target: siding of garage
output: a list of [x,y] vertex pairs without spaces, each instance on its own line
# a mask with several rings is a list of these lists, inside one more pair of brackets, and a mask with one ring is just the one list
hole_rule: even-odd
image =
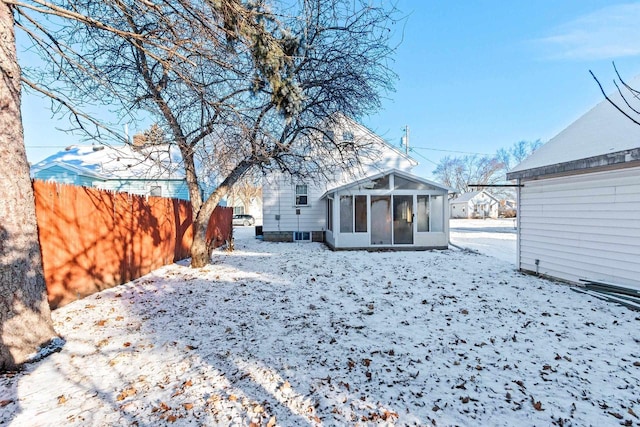
[[[544,179],[524,181],[520,191],[519,246],[519,267],[524,270],[575,282],[584,279],[608,281],[640,289],[640,166],[625,169]],[[537,267],[534,260],[539,260]]]

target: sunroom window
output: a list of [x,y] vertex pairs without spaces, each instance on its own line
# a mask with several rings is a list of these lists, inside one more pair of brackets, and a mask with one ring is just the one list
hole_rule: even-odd
[[353,232],[353,197],[349,195],[350,196],[340,196],[340,233],[349,233]]
[[430,232],[429,203],[429,195],[417,195],[417,232]]

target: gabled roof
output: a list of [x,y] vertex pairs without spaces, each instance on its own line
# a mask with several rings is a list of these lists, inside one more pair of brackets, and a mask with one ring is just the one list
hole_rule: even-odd
[[178,148],[165,145],[140,148],[136,148],[126,145],[116,147],[99,145],[99,146],[86,145],[82,146],[72,146],[51,156],[32,166],[31,171],[32,176],[40,171],[56,166],[71,170],[80,175],[106,180],[113,179],[141,179],[164,180],[184,180],[184,174],[181,164],[181,156]]
[[398,155],[408,160],[413,166],[417,166],[420,163],[397,147],[392,145],[374,132],[358,122],[342,113],[335,113],[330,116],[328,120],[342,125],[348,128],[356,127],[359,129],[369,137],[382,145],[387,149],[394,151]]
[[499,201],[496,197],[484,190],[480,190],[478,191],[474,191],[461,194],[460,196],[456,198],[451,200],[450,203],[464,203],[468,202],[475,197],[483,193],[488,197],[492,199],[497,202]]
[[[508,179],[527,178],[550,174],[568,172],[626,162],[630,160],[640,160],[640,127],[625,116],[607,101],[603,100],[593,108],[570,125],[506,174]],[[621,95],[617,92],[608,96],[633,117],[638,115],[627,107]],[[640,77],[636,77],[628,84],[635,88],[640,88]]]
[[325,198],[332,193],[356,187],[363,188],[367,188],[369,183],[374,180],[382,177],[386,175],[393,174],[400,177],[445,191],[446,192],[452,191],[454,190],[443,185],[417,176],[397,169],[387,169],[389,170],[382,171],[344,185],[330,189],[323,194],[321,198]]

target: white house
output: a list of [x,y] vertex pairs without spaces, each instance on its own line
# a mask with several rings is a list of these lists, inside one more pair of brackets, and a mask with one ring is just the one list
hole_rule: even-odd
[[39,162],[31,167],[31,178],[57,182],[141,195],[189,199],[188,189],[183,170],[180,152],[176,147],[164,146],[155,146],[148,148],[137,148],[127,145],[117,146],[91,145],[73,145]]
[[448,248],[449,235],[447,195],[449,188],[411,174],[410,170],[418,163],[398,149],[387,144],[384,140],[353,120],[343,117],[340,126],[344,135],[355,140],[366,141],[371,154],[372,150],[377,154],[349,172],[336,172],[331,179],[318,179],[312,182],[299,180],[280,174],[273,175],[263,180],[263,237],[269,241],[320,241],[335,249],[411,249]]
[[500,204],[500,202],[495,196],[484,190],[464,193],[449,202],[450,206],[450,212],[451,218],[497,218]]
[[[518,266],[522,271],[533,272],[577,283],[581,279],[610,282],[640,290],[640,127],[624,116],[605,100],[574,122],[507,174],[507,179],[518,181]],[[621,105],[625,102],[615,95],[611,98]]]

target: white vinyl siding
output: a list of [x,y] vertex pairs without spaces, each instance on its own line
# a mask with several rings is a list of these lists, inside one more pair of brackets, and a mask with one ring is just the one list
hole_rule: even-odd
[[[307,184],[308,206],[295,206],[295,187],[289,179],[275,175],[263,181],[263,231],[325,231],[326,202],[319,199],[326,189]],[[298,210],[300,214],[296,214]]]
[[529,181],[525,181],[520,196],[520,258],[520,268],[530,271],[536,271],[535,259],[539,260],[538,271],[543,274],[575,282],[582,278],[612,282],[640,289],[640,167],[619,170]]

